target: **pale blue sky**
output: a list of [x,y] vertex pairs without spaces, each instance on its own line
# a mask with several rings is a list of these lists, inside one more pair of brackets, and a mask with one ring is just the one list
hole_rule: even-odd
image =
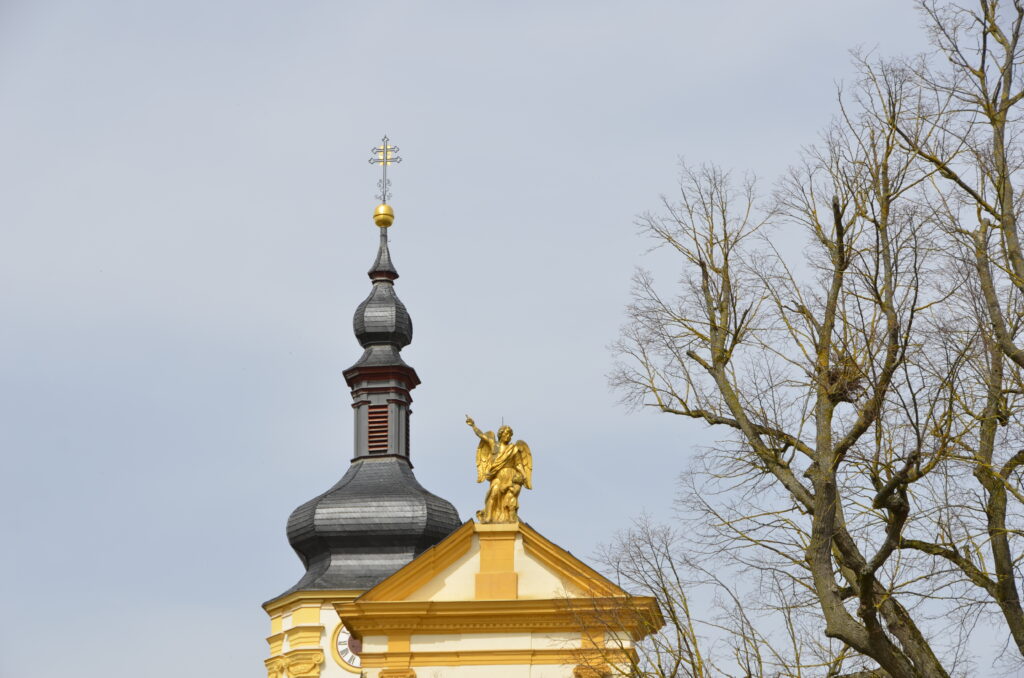
[[295,583],[302,569],[283,535],[290,510],[328,487],[343,473],[351,453],[351,400],[340,373],[360,355],[351,331],[351,312],[367,293],[377,234],[371,221],[377,172],[367,164],[370,148],[387,132],[406,158],[394,172],[392,254],[402,276],[396,287],[415,321],[415,339],[404,355],[424,380],[414,394],[412,453],[419,479],[469,517],[483,496],[473,468],[474,439],[462,420],[467,411],[488,429],[504,418],[534,449],[536,489],[522,498],[524,518],[556,542],[584,557],[640,511],[669,516],[675,478],[706,434],[698,423],[623,410],[604,382],[635,265],[675,275],[635,234],[634,217],[674,189],[678,156],[756,171],[770,184],[835,113],[835,82],[851,75],[847,49],[863,44],[891,54],[924,48],[910,0],[674,2],[443,2],[0,0],[0,448],[3,452],[0,676],[103,678],[264,675],[266,617],[258,605]]

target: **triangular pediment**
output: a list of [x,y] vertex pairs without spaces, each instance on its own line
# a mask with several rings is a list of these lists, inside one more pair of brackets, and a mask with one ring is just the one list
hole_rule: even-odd
[[505,524],[480,524],[470,521],[435,546],[360,596],[359,602],[510,600],[533,600],[587,597],[616,597],[628,595],[622,589],[525,523]]

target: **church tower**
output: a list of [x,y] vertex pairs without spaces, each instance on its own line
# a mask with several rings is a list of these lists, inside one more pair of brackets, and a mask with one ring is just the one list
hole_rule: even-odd
[[414,477],[410,455],[410,393],[420,382],[415,370],[404,362],[399,352],[412,341],[412,323],[408,312],[394,291],[398,274],[389,253],[388,232],[394,221],[394,211],[388,203],[387,166],[400,161],[386,136],[371,162],[382,165],[385,172],[373,221],[379,229],[379,248],[369,273],[372,290],[356,310],[353,322],[355,336],[364,350],[358,361],[343,373],[353,398],[354,428],[353,455],[347,472],[330,489],[296,508],[287,522],[287,538],[306,569],[299,582],[263,605],[271,619],[270,656],[265,662],[269,678],[351,678],[360,671],[359,642],[350,636],[335,607],[351,600],[406,565],[461,526],[460,518],[451,503],[425,490]]
[[414,477],[410,460],[409,409],[419,377],[399,354],[412,340],[412,319],[394,291],[398,274],[390,256],[388,236],[395,214],[388,202],[387,167],[400,161],[386,136],[371,161],[384,169],[374,221],[380,232],[377,254],[369,273],[372,290],[355,311],[354,332],[364,352],[343,374],[353,396],[354,430],[353,455],[347,472],[333,487],[295,509],[288,521],[287,537],[306,569],[296,584],[263,605],[270,618],[268,678],[507,678],[603,678],[636,674],[640,668],[636,644],[665,624],[655,598],[632,595],[520,520],[519,491],[532,488],[533,454],[524,440],[514,440],[509,425],[485,432],[467,415],[466,423],[474,433],[476,481],[488,483],[483,509],[463,525],[453,505],[425,490]]

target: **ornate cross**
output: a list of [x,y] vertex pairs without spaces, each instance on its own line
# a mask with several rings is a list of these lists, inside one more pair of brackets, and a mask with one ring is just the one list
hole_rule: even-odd
[[391,164],[399,164],[403,159],[397,155],[399,148],[389,144],[389,138],[385,135],[382,139],[382,145],[375,147],[371,150],[372,156],[369,160],[369,164],[380,164],[382,167],[382,177],[378,182],[378,186],[379,192],[376,197],[382,202],[386,204],[391,196],[390,187],[391,182],[387,177],[387,167]]

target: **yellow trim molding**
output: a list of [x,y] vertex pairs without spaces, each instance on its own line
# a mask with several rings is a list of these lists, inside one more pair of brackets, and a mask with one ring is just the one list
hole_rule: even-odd
[[321,638],[324,628],[322,625],[305,625],[288,628],[284,633],[290,649],[299,648],[319,647]]
[[335,590],[309,590],[297,591],[264,603],[262,607],[272,617],[289,612],[295,607],[301,607],[301,603],[316,602],[333,602],[341,600],[351,600],[362,594],[364,590]]
[[411,636],[408,634],[394,634],[388,636],[386,653],[378,653],[373,656],[382,657],[388,659],[380,666],[392,671],[394,675],[407,675],[400,672],[402,671],[411,671],[410,665],[411,651]]
[[290,620],[290,626],[302,626],[319,624],[320,618],[320,611],[321,605],[320,601],[316,601],[316,604],[311,606],[302,606],[292,610]]
[[654,597],[622,597],[609,598],[573,598],[538,600],[529,599],[482,601],[365,601],[361,599],[335,605],[337,611],[353,634],[359,637],[405,633],[423,634],[579,631],[585,628],[616,627],[628,632],[635,639],[641,638],[665,624]]
[[282,652],[285,635],[284,633],[276,633],[266,638],[266,639],[270,647],[271,656],[280,654]]
[[398,653],[370,653],[363,656],[363,667],[368,668],[379,668],[413,666],[434,666],[443,667],[497,665],[574,665],[581,664],[585,666],[599,665],[604,662],[627,664],[635,660],[635,650],[619,650],[589,651],[558,649],[534,649],[532,650],[495,650],[414,652],[402,654]]
[[474,531],[477,533],[518,533],[520,523],[484,523],[474,522]]

